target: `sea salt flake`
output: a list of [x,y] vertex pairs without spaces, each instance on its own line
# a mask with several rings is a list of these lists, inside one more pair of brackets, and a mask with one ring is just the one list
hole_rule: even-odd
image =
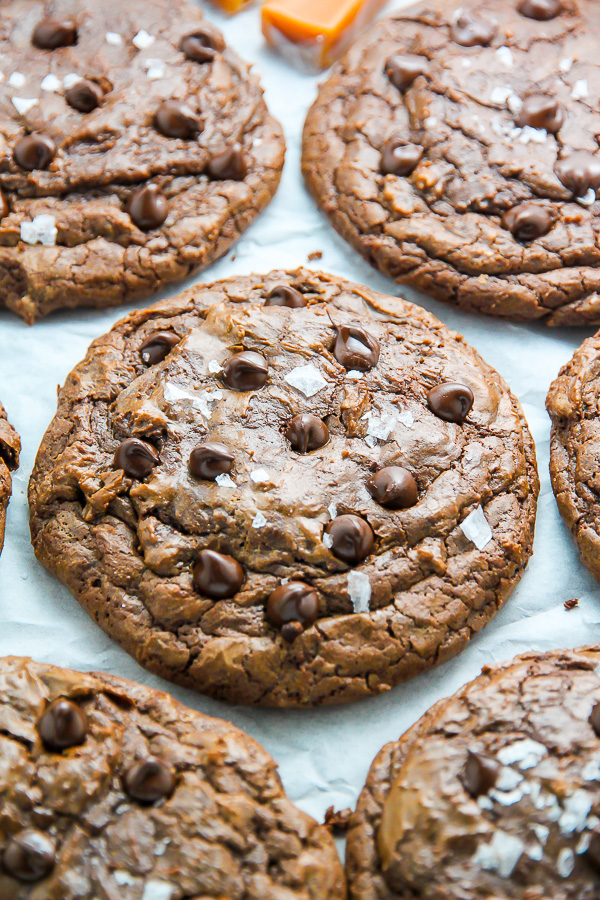
[[[474,544],[479,550],[483,550],[493,538],[492,530],[486,518],[482,507],[478,506],[474,511],[469,514],[466,518],[459,526],[466,538]],[[500,761],[505,762],[505,760]]]
[[512,88],[507,86],[495,86],[490,95],[491,102],[497,104],[502,105],[506,103],[508,99],[513,93]]
[[333,539],[331,535],[327,532],[323,532],[322,542],[327,549],[331,549],[333,545]]
[[489,844],[480,844],[471,862],[485,870],[494,871],[502,878],[508,878],[512,873],[525,849],[525,843],[518,838],[497,829]]
[[216,484],[220,487],[231,488],[235,488],[236,484],[231,478],[228,474],[219,474],[215,479]]
[[590,206],[595,203],[597,198],[596,192],[591,186],[583,197],[577,198],[577,202],[584,206]]
[[12,97],[11,100],[13,104],[19,113],[19,114],[24,115],[28,112],[35,106],[38,104],[38,99],[34,98],[26,98]]
[[331,503],[328,508],[328,511],[330,516],[332,520],[336,518],[338,513],[337,511],[337,507],[335,503]]
[[532,829],[536,835],[539,842],[544,846],[547,842],[550,832],[550,828],[541,824],[535,823],[532,825]]
[[22,222],[20,228],[20,235],[22,240],[26,243],[31,245],[40,244],[44,246],[52,246],[56,244],[58,232],[56,226],[54,217],[46,214],[36,216],[31,222]]
[[164,855],[170,843],[170,840],[164,840],[157,843],[154,851],[156,856],[160,856]]
[[267,482],[271,479],[267,470],[263,468],[259,468],[250,472],[250,477],[253,482],[258,483],[263,483]]
[[525,145],[532,143],[544,144],[547,139],[547,131],[544,129],[537,129],[530,126],[524,126],[521,130],[519,138],[519,142]]
[[371,586],[368,576],[364,573],[356,571],[351,571],[348,576],[348,591],[355,613],[363,613],[368,612],[370,608]]
[[526,855],[531,859],[535,861],[541,861],[543,858],[543,848],[538,844],[531,846],[527,847],[525,851]]
[[523,102],[519,96],[513,93],[507,98],[507,105],[509,109],[512,113],[516,115],[522,110]]
[[66,89],[69,89],[82,80],[82,77],[75,73],[68,73],[64,78],[63,82]]
[[252,523],[252,528],[259,529],[263,527],[267,524],[267,519],[261,511],[258,511],[255,516]]
[[108,44],[112,46],[119,46],[123,44],[123,40],[120,34],[113,32],[107,32],[105,35],[105,39]]
[[135,878],[128,871],[124,870],[116,870],[113,872],[113,876],[117,884],[121,886],[131,885],[135,885]]
[[586,791],[582,790],[576,790],[569,796],[567,796],[563,802],[564,811],[559,820],[559,828],[563,834],[569,834],[575,831],[579,832],[583,830],[587,819],[593,806],[593,796]]
[[504,806],[509,806],[513,805],[521,800],[526,792],[522,788],[518,788],[510,791],[506,791],[490,790],[490,796],[499,803]]
[[359,380],[363,378],[364,374],[363,372],[356,370],[349,370],[346,375],[347,378],[351,380]]
[[463,67],[468,69],[472,66],[472,62],[469,58],[462,57],[461,59],[461,63]]
[[575,853],[578,855],[585,853],[589,848],[591,841],[591,834],[584,832],[581,836],[579,841],[575,849]]
[[576,82],[573,88],[571,95],[572,98],[578,100],[587,98],[589,95],[589,90],[588,83],[586,79],[581,79]]
[[496,790],[505,792],[508,791],[513,791],[517,786],[523,782],[523,776],[514,770],[508,767],[503,767],[500,771],[495,786]]
[[208,364],[208,369],[210,373],[216,374],[223,370],[219,363],[215,360],[210,360]]
[[145,885],[141,900],[171,900],[175,889],[172,884],[154,879],[150,879]]
[[558,853],[557,864],[557,870],[559,875],[564,878],[568,878],[573,871],[575,864],[575,859],[573,851],[568,848],[564,848]]
[[361,421],[366,420],[368,421],[366,441],[369,446],[375,447],[377,440],[387,441],[395,426],[397,421],[395,417],[384,413],[381,417],[372,412],[369,412],[361,417]]
[[567,74],[571,69],[575,60],[571,57],[565,57],[560,60],[559,65],[559,69],[563,74]]
[[492,811],[494,809],[494,805],[491,799],[486,795],[482,795],[477,798],[477,802],[480,808]]
[[512,52],[510,48],[506,46],[501,46],[496,50],[496,54],[498,58],[502,64],[508,67],[513,67],[513,56]]
[[480,464],[483,453],[483,446],[478,443],[472,443],[467,446],[464,457],[464,466],[468,469],[472,469]]
[[155,37],[149,34],[149,33],[142,29],[132,38],[132,42],[138,49],[143,50],[148,48],[153,45],[155,41]]
[[158,60],[153,60],[149,61],[151,64],[146,66],[147,70],[147,77],[151,80],[158,80],[164,78],[166,73],[166,66],[162,61]]
[[498,760],[505,765],[511,765],[516,764],[522,769],[527,769],[535,767],[547,754],[548,750],[544,745],[527,738],[510,744],[500,749],[497,754]]
[[397,414],[398,421],[406,427],[412,430],[414,427],[414,418],[412,414],[408,409],[404,408],[399,410]]
[[48,92],[56,92],[60,91],[62,87],[62,83],[60,79],[55,75],[51,73],[44,77],[41,83],[41,89]]
[[23,87],[26,82],[26,78],[24,74],[15,70],[10,76],[8,80],[8,84],[14,87],[19,88]]
[[283,378],[287,383],[299,391],[307,397],[311,397],[327,386],[327,382],[323,377],[320,371],[314,366],[309,364],[304,366],[294,368]]
[[593,757],[584,764],[582,771],[582,776],[585,781],[593,781],[600,780],[600,757]]

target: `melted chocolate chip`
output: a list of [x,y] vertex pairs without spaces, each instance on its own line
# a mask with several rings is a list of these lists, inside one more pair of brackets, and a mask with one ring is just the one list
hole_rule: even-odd
[[358,516],[349,514],[339,516],[327,525],[325,531],[330,536],[332,543],[331,550],[334,555],[349,565],[354,565],[359,563],[369,555],[374,545],[374,537],[372,529],[366,521]]
[[195,62],[202,64],[212,62],[217,54],[225,49],[225,44],[222,38],[218,35],[207,30],[198,29],[194,32],[183,37],[180,43],[180,48],[187,58]]
[[597,736],[600,737],[600,703],[596,703],[593,708],[589,718],[589,722]]
[[40,21],[33,31],[32,38],[32,43],[40,49],[52,50],[73,45],[77,43],[77,29],[73,22],[68,20],[62,21],[50,18],[47,18]]
[[138,189],[131,196],[127,204],[127,211],[134,223],[143,231],[149,231],[161,227],[168,215],[168,202],[156,184],[149,184]]
[[79,81],[65,92],[65,101],[74,109],[85,114],[90,113],[100,105],[104,96],[104,92],[100,86],[95,82],[86,79]]
[[563,106],[553,97],[539,93],[528,96],[524,101],[522,108],[516,120],[520,127],[528,126],[537,129],[541,129],[553,134],[557,134],[565,121],[565,112]]
[[423,149],[421,146],[407,142],[401,138],[393,138],[384,145],[381,156],[381,173],[405,177],[411,174],[415,169],[423,157]]
[[133,799],[144,804],[151,804],[168,797],[172,794],[175,787],[175,776],[172,769],[161,760],[153,756],[149,756],[144,759],[132,765],[125,773],[123,777],[123,785],[127,794]]
[[52,840],[43,833],[35,829],[26,829],[19,832],[9,840],[3,854],[3,867],[9,875],[22,882],[37,882],[48,876],[55,866],[55,846]]
[[418,76],[426,73],[430,64],[427,57],[410,54],[395,54],[387,59],[385,66],[385,73],[392,84],[401,92],[405,91],[414,81]]
[[46,169],[55,156],[56,148],[54,141],[45,135],[39,134],[29,134],[19,140],[15,146],[14,151],[14,158],[16,163],[22,168],[29,171]]
[[142,440],[135,438],[130,438],[123,441],[117,449],[114,458],[114,467],[123,470],[127,476],[137,479],[142,479],[148,476],[160,462],[158,453],[152,445]]
[[592,154],[586,151],[575,151],[565,158],[558,160],[554,168],[554,172],[561,183],[576,197],[584,197],[591,187],[596,192],[600,187],[600,156]]
[[378,364],[380,353],[380,346],[376,338],[361,328],[354,326],[339,326],[337,330],[336,337],[333,349],[333,354],[337,361],[348,371],[367,371]]
[[307,301],[303,294],[293,287],[286,285],[279,285],[272,289],[268,295],[264,306],[276,306],[292,308],[302,308],[307,306]]
[[224,363],[221,376],[223,383],[227,388],[240,392],[244,392],[258,390],[265,385],[268,374],[268,364],[262,355],[253,351],[243,351],[232,356]]
[[548,233],[553,225],[553,217],[549,209],[533,203],[527,202],[514,207],[505,213],[502,218],[502,226],[511,232],[518,242],[524,243],[531,242]]
[[390,466],[381,469],[369,478],[366,484],[367,489],[375,501],[385,507],[393,509],[404,509],[414,506],[418,499],[418,488],[415,480],[407,469],[397,466]]
[[485,19],[471,12],[464,11],[457,15],[450,29],[451,36],[454,41],[463,46],[470,47],[478,45],[484,46],[489,45],[496,33],[496,24]]
[[189,466],[190,472],[195,478],[214,481],[219,475],[228,474],[233,470],[234,456],[226,445],[216,442],[208,442],[197,447],[190,453]]
[[318,616],[318,595],[312,587],[302,582],[290,582],[278,587],[270,596],[267,603],[266,614],[268,621],[281,631],[282,636],[287,642],[291,643],[307,628],[314,624]]
[[463,772],[462,780],[466,790],[472,797],[476,798],[487,793],[496,785],[500,772],[501,767],[497,760],[480,753],[468,751],[468,757]]
[[155,116],[155,123],[157,130],[167,137],[183,139],[193,139],[200,130],[200,124],[198,118],[186,104],[175,100],[167,100],[160,105]]
[[560,14],[563,10],[563,6],[561,0],[520,0],[517,6],[518,12],[524,16],[533,19],[541,21],[549,20]]
[[59,698],[51,703],[40,718],[38,725],[39,734],[46,750],[58,753],[68,748],[81,745],[84,741],[88,732],[87,716],[82,708],[71,700],[64,698]]
[[177,335],[171,332],[156,332],[149,337],[140,348],[140,355],[143,363],[147,366],[152,366],[163,361],[170,352],[181,340]]
[[244,572],[242,567],[234,558],[208,549],[199,552],[193,572],[193,581],[196,591],[214,600],[220,600],[233,597],[240,589],[244,580]]
[[293,418],[286,429],[285,436],[290,443],[293,450],[300,453],[305,453],[321,448],[327,444],[329,440],[329,431],[325,423],[319,418],[311,414],[300,414]]
[[207,165],[206,170],[207,175],[213,180],[219,181],[224,180],[242,181],[245,177],[247,173],[247,164],[245,158],[239,145],[234,146],[217,155],[212,156]]
[[428,394],[427,400],[429,408],[435,415],[446,421],[462,424],[467,417],[473,405],[474,399],[473,393],[468,386],[457,383],[443,383],[431,389]]

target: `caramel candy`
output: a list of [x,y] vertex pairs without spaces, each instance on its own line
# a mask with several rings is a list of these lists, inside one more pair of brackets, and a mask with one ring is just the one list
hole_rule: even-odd
[[235,14],[248,6],[253,0],[212,0],[212,3],[224,11],[229,14]]
[[262,7],[262,29],[267,42],[293,63],[306,70],[326,69],[345,52],[387,0],[266,0]]

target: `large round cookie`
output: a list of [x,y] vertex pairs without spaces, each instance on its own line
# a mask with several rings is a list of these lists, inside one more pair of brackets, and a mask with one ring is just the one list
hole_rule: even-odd
[[21,446],[19,437],[8,421],[4,408],[0,402],[0,553],[3,547],[4,539],[7,507],[10,499],[12,487],[11,470],[16,469],[19,463],[19,457]]
[[186,0],[106,0],[102,2],[13,0],[3,5],[0,32],[0,305],[6,305],[29,322],[58,308],[114,305],[149,294],[166,282],[179,280],[221,256],[272,198],[283,167],[284,141],[280,126],[267,112],[258,79],[226,44],[220,33],[205,21],[198,6]]
[[182,706],[166,694],[108,675],[78,673],[17,658],[0,659],[0,788],[3,802],[0,818],[0,896],[5,900],[209,900],[262,900],[288,897],[300,900],[345,900],[344,874],[328,831],[292,805],[285,795],[274,762],[261,747],[235,727]]
[[387,744],[375,759],[352,820],[347,849],[347,872],[351,900],[510,900],[597,900],[600,872],[600,650],[592,649],[525,655],[501,666],[484,668],[482,676],[448,699],[440,702],[397,742]]
[[531,553],[538,486],[533,443],[519,404],[502,379],[464,341],[419,307],[328,275],[304,271],[237,278],[194,289],[144,311],[131,314],[93,344],[60,393],[58,411],[41,445],[30,485],[32,539],[37,557],[71,589],[90,615],[144,665],[170,679],[230,702],[305,706],[354,700],[378,693],[456,654],[493,616],[520,577]]
[[523,320],[542,318],[553,326],[600,322],[600,208],[595,195],[600,186],[600,156],[598,152],[600,70],[595,38],[600,28],[600,4],[591,0],[464,0],[459,4],[435,0],[401,11],[380,23],[348,53],[322,88],[305,125],[303,169],[309,188],[338,231],[372,263],[390,276],[461,308]]

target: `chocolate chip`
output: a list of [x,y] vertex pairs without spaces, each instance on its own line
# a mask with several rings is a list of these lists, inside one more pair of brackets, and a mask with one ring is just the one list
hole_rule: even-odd
[[183,37],[180,43],[180,48],[187,58],[200,64],[212,62],[217,54],[225,49],[225,44],[222,38],[218,34],[210,32],[206,30],[199,29],[194,32]]
[[208,442],[197,447],[190,453],[189,466],[190,472],[195,478],[214,481],[219,475],[228,474],[233,470],[234,456],[226,445],[216,442]]
[[65,92],[65,100],[72,108],[82,113],[86,114],[91,112],[99,106],[104,96],[104,92],[100,86],[95,82],[86,79],[79,81]]
[[354,326],[339,326],[337,330],[333,351],[334,358],[348,371],[366,371],[376,366],[379,360],[380,352],[379,342],[370,334],[361,328]]
[[427,400],[429,408],[435,415],[446,421],[462,424],[467,417],[473,405],[474,399],[473,393],[469,387],[458,383],[443,383],[431,389],[428,394]]
[[311,414],[301,414],[294,417],[290,422],[286,430],[285,435],[293,450],[300,453],[305,453],[321,448],[327,444],[329,440],[329,431],[325,423],[319,418]]
[[407,142],[401,138],[393,138],[384,145],[381,157],[381,173],[406,177],[412,173],[423,157],[423,148],[418,145]]
[[87,716],[82,708],[74,702],[66,698],[59,698],[51,703],[40,718],[38,725],[39,734],[46,750],[58,753],[68,748],[81,745],[84,741],[88,732]]
[[589,722],[597,736],[600,737],[600,703],[596,703],[593,708],[589,718]]
[[496,24],[485,19],[471,12],[464,11],[457,15],[451,26],[450,31],[451,36],[454,41],[463,46],[469,47],[479,45],[485,46],[490,44],[496,33]]
[[542,21],[549,20],[560,14],[563,10],[563,5],[561,0],[520,0],[517,6],[518,12],[529,18]]
[[554,172],[561,183],[576,197],[584,197],[591,187],[596,192],[600,187],[600,156],[584,151],[576,151],[566,157],[557,161],[554,168]]
[[181,340],[177,335],[171,332],[156,332],[149,337],[140,348],[140,355],[143,363],[147,366],[152,366],[163,361],[170,352]]
[[244,572],[242,567],[233,557],[208,549],[199,552],[193,571],[193,581],[196,591],[214,600],[220,600],[233,597],[240,589],[244,580]]
[[427,57],[410,54],[395,54],[387,59],[385,66],[385,73],[392,84],[401,92],[405,91],[414,81],[418,76],[426,73],[430,64]]
[[397,466],[390,466],[381,469],[369,478],[366,484],[367,489],[375,501],[385,507],[393,509],[404,509],[414,506],[418,499],[418,488],[415,480],[407,469]]
[[332,543],[331,550],[334,555],[349,565],[354,565],[359,563],[369,555],[374,545],[374,537],[372,529],[365,520],[355,515],[340,515],[327,525],[325,531],[330,536]]
[[138,189],[131,196],[127,204],[127,211],[134,223],[143,231],[149,231],[161,227],[168,215],[168,202],[156,184],[149,184]]
[[200,130],[200,124],[198,118],[186,104],[175,100],[167,100],[160,105],[155,116],[155,123],[157,130],[167,137],[187,140],[195,137]]
[[14,158],[16,163],[22,168],[28,171],[46,169],[54,157],[56,152],[56,147],[54,141],[45,135],[35,133],[27,135],[19,140],[15,146],[14,151]]
[[533,241],[549,232],[553,225],[553,217],[549,209],[531,202],[527,202],[514,207],[505,213],[502,218],[502,226],[509,231],[519,242],[524,243]]
[[553,97],[539,93],[528,96],[524,99],[522,108],[516,120],[517,124],[521,127],[527,126],[537,129],[541,129],[555,135],[563,125],[565,118],[565,112],[563,106]]
[[20,831],[9,840],[3,854],[3,865],[6,872],[11,876],[22,882],[37,882],[48,876],[55,866],[55,846],[52,840],[43,833],[32,828]]
[[466,790],[472,797],[476,798],[487,793],[496,785],[500,773],[501,767],[497,760],[480,753],[468,751],[468,756],[463,771],[462,780]]
[[144,804],[152,804],[171,795],[175,787],[175,776],[173,771],[166,763],[154,756],[150,756],[132,765],[125,773],[123,779],[123,785],[127,794],[133,799]]
[[278,587],[270,596],[267,603],[266,614],[268,621],[281,631],[282,636],[287,642],[291,643],[307,628],[314,624],[318,616],[318,596],[315,590],[311,586],[301,582],[289,582]]
[[265,385],[268,374],[268,364],[262,355],[253,351],[243,351],[232,356],[225,363],[223,367],[221,377],[225,386],[232,390],[243,392],[258,390]]
[[161,461],[156,450],[151,444],[136,438],[130,438],[123,441],[117,449],[114,458],[114,467],[123,470],[130,478],[141,479],[146,478]]
[[68,20],[62,21],[50,18],[47,18],[40,21],[34,29],[32,37],[32,43],[40,49],[52,50],[63,47],[71,46],[77,43],[77,29],[73,22]]
[[264,306],[276,306],[292,308],[302,308],[307,306],[307,301],[303,294],[293,287],[286,285],[279,285],[272,289],[268,295]]
[[239,145],[235,145],[223,152],[212,156],[207,165],[206,170],[207,175],[213,180],[225,180],[242,181],[245,177],[247,173],[247,164],[245,158]]

